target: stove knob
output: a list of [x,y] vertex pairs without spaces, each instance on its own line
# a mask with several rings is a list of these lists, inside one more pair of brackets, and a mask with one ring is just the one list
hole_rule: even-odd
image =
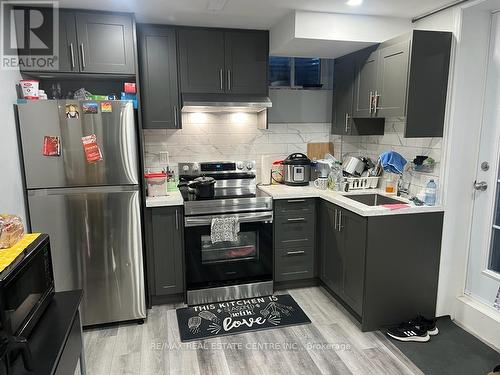
[[189,171],[189,166],[188,165],[184,165],[182,168],[183,171],[185,172]]
[[247,162],[246,167],[248,170],[252,170],[253,168],[253,163],[251,162]]
[[243,162],[240,161],[239,163],[238,161],[236,165],[237,169],[241,170],[245,167],[244,166]]
[[194,171],[198,171],[199,169],[199,165],[197,164],[193,164],[192,169]]

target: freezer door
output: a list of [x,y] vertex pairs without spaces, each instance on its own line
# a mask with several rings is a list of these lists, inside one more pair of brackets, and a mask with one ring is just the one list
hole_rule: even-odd
[[55,278],[56,291],[83,289],[82,315],[83,325],[89,325],[144,318],[146,315],[139,193],[136,187],[116,187],[53,189],[28,191],[28,199],[32,231],[48,233],[50,238]]
[[[20,135],[26,176],[27,189],[59,187],[138,184],[138,151],[137,132],[132,103],[125,101],[109,101],[108,112],[102,112],[101,102],[60,100],[38,100],[18,105]],[[81,137],[95,135],[97,144],[101,152],[102,160],[87,159]],[[60,156],[44,156],[44,140],[46,136],[60,138]]]

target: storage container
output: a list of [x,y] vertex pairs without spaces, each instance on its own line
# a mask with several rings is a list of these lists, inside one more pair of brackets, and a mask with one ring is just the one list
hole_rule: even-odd
[[167,196],[167,174],[164,172],[159,172],[157,173],[149,173],[145,174],[145,176],[147,187],[147,197],[163,196]]

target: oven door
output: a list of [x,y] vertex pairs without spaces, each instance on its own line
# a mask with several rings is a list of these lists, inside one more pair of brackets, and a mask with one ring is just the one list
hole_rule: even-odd
[[[185,217],[185,252],[187,289],[192,290],[272,280],[272,251],[273,247],[272,230],[273,211],[269,212],[257,212],[228,215],[201,216]],[[237,216],[240,224],[240,230],[237,241],[212,243],[211,238],[211,223],[213,218],[219,218],[226,216]]]

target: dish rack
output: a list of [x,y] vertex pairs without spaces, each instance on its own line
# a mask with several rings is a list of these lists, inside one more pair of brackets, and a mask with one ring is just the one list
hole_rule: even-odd
[[380,177],[360,177],[356,178],[346,178],[346,181],[349,187],[349,190],[366,189],[373,189],[377,188],[379,180]]

